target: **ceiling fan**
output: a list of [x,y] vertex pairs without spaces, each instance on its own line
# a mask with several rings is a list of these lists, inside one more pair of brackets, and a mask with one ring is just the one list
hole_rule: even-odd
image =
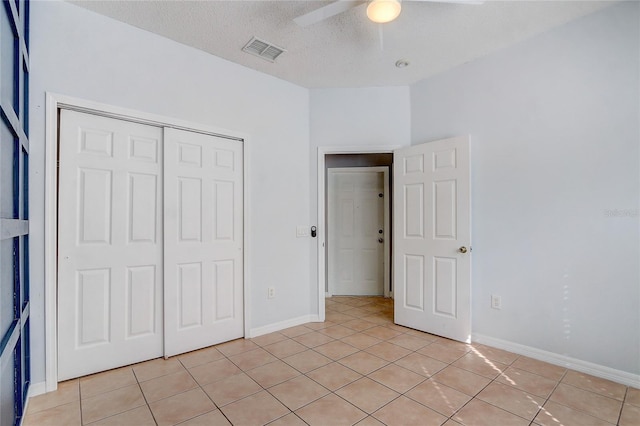
[[[322,21],[331,17],[337,15],[362,4],[368,3],[366,11],[368,18],[372,21],[378,23],[384,23],[389,22],[397,18],[401,11],[401,0],[339,0],[308,13],[300,16],[293,20],[301,27],[306,27]],[[428,2],[449,3],[478,4],[484,3],[484,0],[411,0],[414,1]]]

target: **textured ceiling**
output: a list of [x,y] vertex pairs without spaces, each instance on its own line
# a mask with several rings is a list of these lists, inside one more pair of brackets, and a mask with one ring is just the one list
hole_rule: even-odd
[[[404,0],[402,14],[396,21],[386,24],[374,24],[367,19],[364,4],[314,25],[301,29],[292,19],[331,2],[325,1],[117,1],[71,1],[82,7],[202,50],[217,56],[308,88],[388,86],[407,85],[469,61],[610,5],[611,1],[487,1],[481,5],[472,5]],[[240,50],[254,35],[287,50],[274,64],[245,53]],[[401,69],[394,67],[397,59],[406,59],[411,65]]]

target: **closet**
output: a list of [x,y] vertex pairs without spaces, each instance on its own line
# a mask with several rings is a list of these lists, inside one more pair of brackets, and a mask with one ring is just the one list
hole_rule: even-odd
[[62,109],[60,113],[58,191],[58,380],[64,380],[163,356],[168,357],[243,336],[243,143],[232,138]]

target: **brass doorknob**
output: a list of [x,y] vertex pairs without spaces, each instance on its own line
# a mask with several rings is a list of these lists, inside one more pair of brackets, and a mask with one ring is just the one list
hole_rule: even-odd
[[457,250],[461,253],[466,253],[468,251],[466,247],[464,246],[461,247]]

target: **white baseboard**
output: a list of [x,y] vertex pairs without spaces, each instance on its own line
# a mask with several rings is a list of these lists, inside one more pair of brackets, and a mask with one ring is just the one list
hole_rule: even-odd
[[30,399],[33,397],[46,393],[46,382],[40,382],[36,383],[33,383],[29,385],[28,395],[23,408],[23,415],[19,424],[22,425],[24,421],[24,416],[28,411]]
[[[27,395],[27,400],[35,396],[42,395],[43,393],[47,393],[47,382],[39,382],[37,383],[31,383],[29,386],[29,391]],[[26,413],[26,408],[25,411]]]
[[640,388],[640,375],[634,374],[563,355],[492,337],[476,333],[472,333],[472,341],[508,351],[552,364],[575,370],[584,373],[609,380],[629,386]]
[[249,331],[249,336],[244,336],[247,338],[252,338],[277,331],[311,322],[319,322],[318,315],[306,315],[299,317],[264,326],[255,328],[251,328]]
[[22,425],[24,418],[24,414],[26,414],[28,410],[29,406],[30,398],[46,393],[46,382],[39,382],[37,383],[33,383],[29,385],[28,395],[23,408],[23,415],[21,419],[20,425]]
[[325,292],[325,298],[331,298],[332,296],[332,294],[328,292]]
[[31,383],[29,387],[28,396],[29,398],[43,394],[47,392],[46,387],[46,382],[42,381],[44,382],[32,383]]

